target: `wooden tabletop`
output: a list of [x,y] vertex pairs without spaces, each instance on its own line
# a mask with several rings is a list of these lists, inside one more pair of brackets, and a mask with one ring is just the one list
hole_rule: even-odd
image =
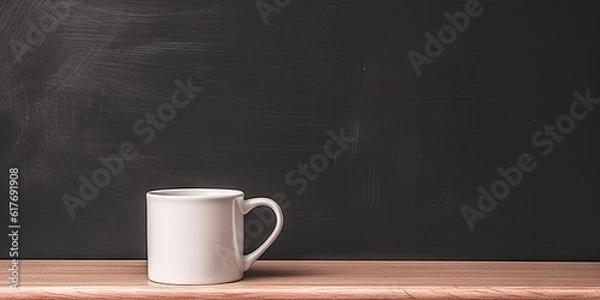
[[[146,262],[142,260],[19,260],[19,289],[8,288],[7,271],[3,271],[5,287],[0,287],[0,297],[14,299],[94,298],[99,299],[152,299],[164,297],[171,299],[333,299],[547,299],[600,299],[600,263],[492,262],[447,262],[399,261],[257,261],[240,282],[205,286],[178,286],[158,284],[148,281],[146,275]],[[5,270],[9,269],[9,261],[2,259],[0,269]]]

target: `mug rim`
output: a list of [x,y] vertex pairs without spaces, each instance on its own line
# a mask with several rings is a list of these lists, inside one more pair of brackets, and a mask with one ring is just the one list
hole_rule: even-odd
[[173,187],[169,188],[160,188],[149,190],[146,194],[147,199],[151,198],[149,197],[192,200],[201,200],[220,199],[218,200],[230,199],[238,197],[244,197],[244,192],[236,189],[222,188],[186,187]]

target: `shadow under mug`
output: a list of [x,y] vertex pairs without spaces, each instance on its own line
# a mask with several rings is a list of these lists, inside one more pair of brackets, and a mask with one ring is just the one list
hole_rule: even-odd
[[[147,209],[147,234],[148,278],[153,282],[172,284],[209,284],[230,282],[240,280],[247,269],[261,256],[280,234],[283,224],[283,212],[274,200],[267,198],[256,198],[244,200],[244,193],[238,190],[205,188],[175,188],[149,191],[146,195]],[[275,212],[276,222],[274,230],[264,243],[251,253],[243,256],[244,230],[244,215],[259,206],[267,206]]]

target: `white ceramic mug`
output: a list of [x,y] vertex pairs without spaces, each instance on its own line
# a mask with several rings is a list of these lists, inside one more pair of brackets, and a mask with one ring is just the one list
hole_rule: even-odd
[[[282,210],[274,200],[267,198],[255,198],[244,201],[244,193],[238,190],[203,188],[175,188],[149,191],[146,195],[147,205],[147,247],[148,279],[155,282],[173,284],[209,284],[229,282],[240,280],[247,269],[261,256],[280,234],[283,224]],[[251,253],[243,256],[244,231],[244,221],[243,216],[258,206],[267,206],[275,212],[276,220],[275,229],[262,245]]]

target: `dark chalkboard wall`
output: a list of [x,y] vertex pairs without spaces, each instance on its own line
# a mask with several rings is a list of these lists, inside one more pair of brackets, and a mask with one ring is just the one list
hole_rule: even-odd
[[[285,209],[286,224],[281,236],[263,258],[343,258],[581,260],[600,260],[600,139],[599,74],[600,19],[597,1],[403,1],[301,0],[193,1],[5,0],[0,2],[0,109],[2,193],[7,200],[9,168],[19,168],[19,246],[20,258],[145,258],[145,191],[159,187],[188,186],[237,187],[250,196],[276,196]],[[246,218],[247,251],[259,244],[272,227],[268,215],[255,212]],[[115,159],[110,179],[102,178],[103,158],[121,153],[131,154],[121,168]],[[2,257],[8,257],[8,203],[0,215]],[[81,183],[94,178],[104,186],[79,193]]]

